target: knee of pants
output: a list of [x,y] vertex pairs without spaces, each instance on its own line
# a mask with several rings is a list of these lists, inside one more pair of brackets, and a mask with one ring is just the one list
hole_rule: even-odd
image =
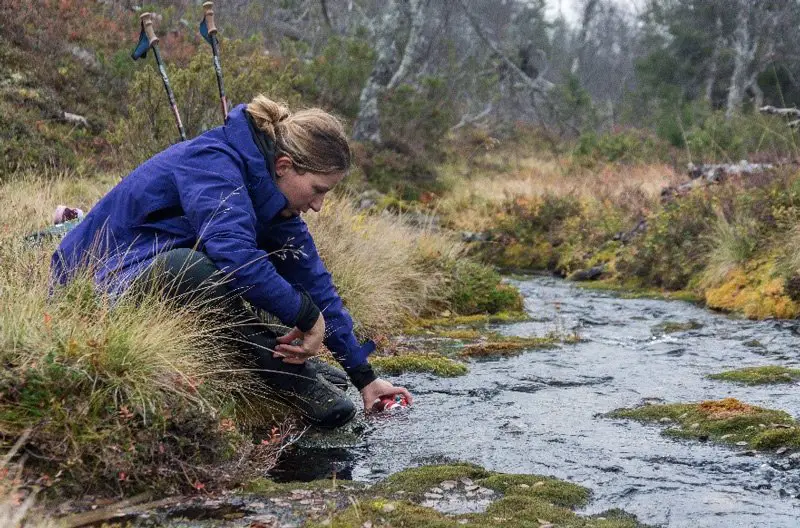
[[166,286],[171,293],[196,295],[213,298],[226,296],[230,290],[225,284],[225,277],[216,267],[206,254],[187,248],[180,248],[165,252],[158,256],[155,265],[167,281]]

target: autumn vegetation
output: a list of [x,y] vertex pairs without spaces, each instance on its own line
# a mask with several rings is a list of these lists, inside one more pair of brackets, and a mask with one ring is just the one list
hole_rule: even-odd
[[[543,2],[407,2],[413,11],[383,20],[376,5],[361,1],[352,13],[330,1],[303,13],[299,1],[262,9],[255,1],[221,12],[223,67],[229,101],[244,102],[261,91],[295,106],[319,105],[344,117],[353,129],[357,167],[309,226],[362,336],[378,339],[455,322],[467,325],[518,318],[523,307],[518,291],[502,282],[500,270],[547,271],[573,279],[593,269],[594,287],[688,297],[713,308],[756,318],[800,316],[800,173],[797,169],[797,133],[779,116],[758,114],[758,103],[797,104],[800,92],[789,74],[795,59],[791,39],[769,38],[799,15],[790,10],[749,25],[744,15],[779,7],[741,0],[736,10],[721,2],[666,2],[633,21],[604,1],[587,2],[579,24],[585,31],[571,31],[563,18],[547,22]],[[270,467],[296,430],[193,308],[170,305],[153,292],[145,299],[113,299],[94,291],[87,279],[53,291],[48,280],[49,259],[57,240],[28,244],[24,236],[47,225],[54,206],[63,203],[87,209],[133,167],[176,140],[171,114],[151,59],[134,63],[128,55],[138,33],[137,14],[127,2],[5,0],[0,5],[4,45],[0,47],[0,325],[0,443],[13,454],[0,466],[0,497],[37,487],[57,498],[84,493],[123,495],[142,490],[187,491],[235,486]],[[153,2],[171,82],[190,138],[221,123],[210,50],[193,29],[200,16],[193,2]],[[797,445],[796,435],[783,432],[791,419],[755,408],[743,413],[753,424],[766,419],[782,425],[758,437],[733,431],[698,407],[656,407],[624,415],[647,420],[667,417],[681,423],[680,435],[694,435],[693,419],[702,433],[771,447],[775,436]],[[687,163],[736,163],[743,158],[772,166],[682,193],[661,193],[687,181]],[[453,359],[413,355],[399,367],[397,355],[381,349],[377,365],[387,373],[410,369],[459,376],[466,367]],[[462,356],[515,353],[519,346],[472,339]],[[532,520],[545,505],[520,494],[495,507],[501,513],[519,503]],[[747,66],[738,52],[746,29],[752,39],[765,43]],[[536,345],[547,346],[580,336],[551,336]],[[64,111],[88,118],[84,125],[65,119]],[[396,69],[389,80],[376,75],[389,64]],[[376,102],[369,116],[362,103],[369,94]],[[24,450],[11,448],[24,436]],[[578,498],[560,506],[580,506]]]

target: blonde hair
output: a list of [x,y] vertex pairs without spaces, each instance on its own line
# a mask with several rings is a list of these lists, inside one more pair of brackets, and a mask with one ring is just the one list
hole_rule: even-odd
[[347,135],[341,121],[336,117],[318,108],[303,109],[293,114],[284,104],[276,102],[262,94],[257,96],[248,104],[247,109],[257,127],[271,138],[275,144],[276,156],[285,155],[291,158],[296,170],[325,174],[337,172],[345,172],[350,169],[352,155]]

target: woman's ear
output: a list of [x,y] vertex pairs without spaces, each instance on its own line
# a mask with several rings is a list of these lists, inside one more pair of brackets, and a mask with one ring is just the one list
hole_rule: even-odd
[[284,155],[278,157],[275,162],[275,166],[276,178],[282,177],[282,173],[288,169],[290,169],[293,167],[293,163],[290,157]]

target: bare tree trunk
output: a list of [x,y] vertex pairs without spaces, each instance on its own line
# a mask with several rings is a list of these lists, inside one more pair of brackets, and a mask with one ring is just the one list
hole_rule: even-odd
[[329,30],[333,30],[333,28],[329,15],[327,7],[327,3],[326,0],[320,0],[321,9],[325,23]]
[[359,112],[354,126],[353,139],[367,142],[380,143],[380,116],[378,102],[386,87],[391,80],[397,67],[396,35],[399,27],[400,7],[396,0],[389,0],[384,7],[383,14],[377,22],[377,26],[373,32],[376,36],[376,48],[377,56],[372,72],[360,95]]
[[594,13],[597,6],[598,0],[586,0],[583,9],[581,25],[581,28],[578,35],[578,46],[574,61],[571,68],[572,73],[576,75],[580,75],[582,63],[584,59],[587,38],[589,27],[594,17]]
[[423,30],[425,25],[426,18],[426,14],[425,6],[427,2],[423,0],[411,0],[410,4],[411,8],[412,21],[409,35],[401,63],[389,82],[386,87],[387,91],[395,88],[403,79],[407,77],[414,63],[419,60],[421,53],[428,45],[428,41]]
[[738,0],[738,6],[739,10],[733,40],[734,56],[734,69],[731,76],[726,109],[726,118],[730,119],[741,107],[748,78],[747,73],[752,64],[755,54],[755,35],[752,35],[750,23],[751,13],[754,7],[753,0]]
[[722,33],[723,29],[721,16],[717,16],[715,25],[717,37],[715,40],[714,49],[713,49],[705,84],[705,100],[709,105],[713,105],[713,92],[718,71],[721,50],[724,45],[725,41],[724,37]]

